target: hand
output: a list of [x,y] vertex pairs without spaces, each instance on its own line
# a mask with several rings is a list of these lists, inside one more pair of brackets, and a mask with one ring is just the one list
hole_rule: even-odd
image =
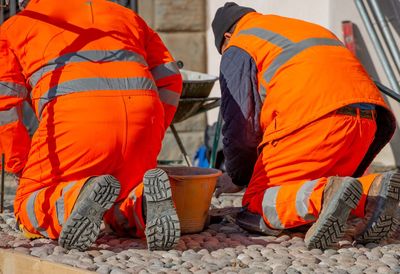
[[217,198],[223,193],[236,193],[244,189],[244,186],[238,186],[233,183],[231,178],[230,177],[227,173],[223,173],[221,177],[219,177],[216,187],[215,195]]

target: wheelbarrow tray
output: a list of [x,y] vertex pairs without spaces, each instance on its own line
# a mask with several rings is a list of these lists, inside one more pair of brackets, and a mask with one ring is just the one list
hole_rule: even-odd
[[181,97],[178,108],[174,117],[173,123],[181,122],[193,116],[213,108],[219,105],[219,98],[208,98],[215,83],[218,79],[218,77],[203,73],[186,70],[180,70],[183,78],[183,87]]

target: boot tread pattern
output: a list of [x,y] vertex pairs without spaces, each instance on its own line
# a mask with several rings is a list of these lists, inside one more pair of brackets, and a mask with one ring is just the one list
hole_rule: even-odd
[[70,216],[62,228],[59,239],[59,244],[66,249],[71,249],[86,250],[97,238],[100,231],[100,227],[104,213],[111,207],[119,195],[120,185],[116,178],[110,175],[105,175],[94,178],[95,182],[93,188],[87,197],[84,198],[76,204]]
[[144,177],[144,191],[147,207],[147,216],[145,233],[149,250],[167,250],[173,248],[178,242],[180,238],[180,222],[174,205],[172,199],[172,195],[170,183],[167,175],[162,169],[153,169],[148,171],[147,171]]
[[390,180],[388,184],[387,195],[385,203],[385,207],[383,211],[376,221],[373,221],[366,230],[357,240],[358,242],[363,243],[378,243],[382,240],[388,237],[389,233],[396,231],[400,224],[400,220],[397,219],[390,215],[386,210],[391,210],[392,207],[397,207],[400,200],[400,173],[392,173],[389,179]]
[[388,187],[388,196],[393,199],[397,201],[400,201],[400,173],[394,173],[392,177],[391,176],[391,181]]
[[359,201],[362,196],[362,187],[360,183],[356,184],[350,184],[348,188],[345,189],[343,198],[342,199],[349,207],[353,209],[357,207]]
[[312,226],[316,226],[314,234],[306,242],[307,247],[310,249],[314,248],[323,249],[329,248],[338,242],[343,237],[345,225],[350,211],[356,207],[362,195],[362,185],[356,180],[352,178],[346,182],[343,182],[344,189],[341,193],[337,200],[328,205],[327,212],[320,216],[317,222]]
[[146,196],[147,201],[160,201],[172,198],[172,194],[167,174],[163,170],[159,169],[153,169],[146,172],[145,177],[145,181],[147,181],[146,187],[144,188],[144,192]]
[[333,245],[332,244],[337,242],[343,237],[344,233],[344,229],[343,224],[341,224],[337,218],[333,217],[329,217],[326,221],[321,227],[314,237],[310,242],[308,246],[308,248],[313,248],[324,249],[328,248]]

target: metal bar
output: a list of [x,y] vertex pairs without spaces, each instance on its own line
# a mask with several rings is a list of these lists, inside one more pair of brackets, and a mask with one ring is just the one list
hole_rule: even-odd
[[1,190],[0,207],[0,213],[3,213],[4,211],[4,194],[5,176],[5,155],[6,154],[2,153],[1,160]]
[[400,95],[396,93],[387,87],[385,86],[381,83],[377,81],[375,81],[375,83],[378,89],[383,93],[400,103]]
[[362,19],[369,35],[373,43],[376,50],[381,63],[386,74],[389,80],[391,86],[396,93],[400,94],[400,88],[399,84],[396,79],[395,75],[389,63],[386,55],[384,51],[383,47],[375,30],[368,14],[363,0],[355,0],[355,3]]
[[183,155],[188,167],[191,167],[192,165],[191,161],[187,153],[175,127],[172,123],[170,126],[170,127],[173,134],[181,152]]
[[212,151],[211,152],[210,163],[209,167],[211,168],[215,168],[216,164],[217,153],[218,151],[218,147],[220,136],[222,124],[222,119],[221,110],[219,110],[218,115],[218,117],[215,131],[214,136]]
[[130,0],[131,8],[134,12],[135,10],[135,13],[138,13],[138,0],[131,0],[131,2]]
[[220,106],[220,100],[217,100],[210,103],[204,104],[200,107],[200,108],[196,113],[196,115],[210,110]]
[[392,33],[388,24],[381,10],[377,0],[369,0],[370,9],[371,9],[382,32],[385,39],[386,44],[390,51],[397,69],[399,73],[400,71],[400,52]]
[[10,16],[9,14],[10,17],[16,14],[17,12],[17,0],[10,0],[9,8],[10,12]]

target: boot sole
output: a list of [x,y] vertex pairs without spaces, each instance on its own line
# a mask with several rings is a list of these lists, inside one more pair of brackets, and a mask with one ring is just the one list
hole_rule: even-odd
[[270,236],[277,236],[282,233],[282,230],[268,228],[265,223],[261,215],[256,214],[246,211],[241,211],[243,212],[239,212],[236,216],[236,224],[240,226],[242,228],[248,231],[262,234]]
[[71,214],[65,224],[64,224],[58,241],[59,245],[67,249],[77,249],[82,251],[85,250],[93,244],[96,240],[100,231],[100,226],[102,222],[104,213],[111,208],[118,196],[120,191],[120,185],[117,179],[110,175],[95,177],[93,188],[88,196],[84,198],[75,205]]
[[352,209],[356,208],[362,195],[362,186],[360,182],[353,178],[347,178],[343,183],[327,207],[322,213],[315,224],[311,227],[309,231],[313,231],[312,235],[306,235],[306,246],[310,249],[314,248],[323,249],[329,248],[339,241],[344,236],[344,229],[349,215]]
[[146,210],[147,216],[145,233],[149,250],[167,250],[173,248],[178,242],[180,238],[180,222],[172,198],[171,186],[167,175],[162,169],[153,169],[146,172],[144,176],[144,192],[147,208]]
[[393,216],[393,209],[398,208],[398,204],[400,200],[400,173],[390,173],[386,175],[390,177],[382,179],[389,183],[385,191],[379,194],[378,209],[380,204],[385,204],[382,206],[382,210],[375,212],[367,226],[366,230],[357,240],[358,242],[363,243],[378,243],[389,235],[390,232],[396,231],[400,223],[399,217]]

